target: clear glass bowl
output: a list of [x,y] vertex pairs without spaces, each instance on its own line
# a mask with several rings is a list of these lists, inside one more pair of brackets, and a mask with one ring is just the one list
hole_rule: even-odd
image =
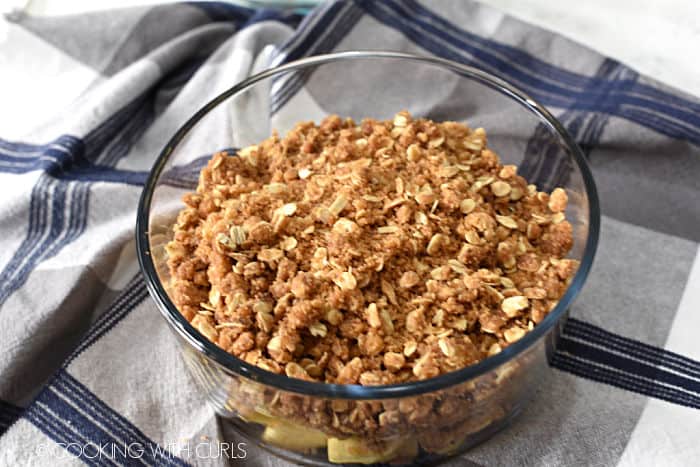
[[[239,434],[287,459],[304,464],[325,465],[339,462],[411,464],[432,463],[463,451],[493,435],[521,411],[541,378],[571,302],[580,290],[591,267],[599,231],[600,214],[595,186],[584,156],[559,122],[543,107],[505,81],[471,67],[445,60],[388,52],[347,52],[307,58],[256,75],[225,91],[192,116],[167,144],[153,167],[139,204],[136,233],[139,260],[152,297],[176,337],[190,373],[215,409]],[[569,256],[581,264],[565,295],[547,317],[522,339],[480,363],[436,378],[405,384],[368,387],[307,382],[272,373],[242,361],[213,344],[190,325],[168,297],[168,275],[164,246],[170,240],[175,216],[182,207],[181,195],[196,187],[198,171],[212,154],[225,148],[240,148],[262,141],[275,129],[284,133],[300,120],[317,120],[331,113],[360,121],[364,116],[387,120],[400,110],[439,121],[452,120],[487,129],[488,144],[506,163],[519,165],[519,173],[542,191],[564,186],[570,196],[566,216],[573,226],[574,246]]]

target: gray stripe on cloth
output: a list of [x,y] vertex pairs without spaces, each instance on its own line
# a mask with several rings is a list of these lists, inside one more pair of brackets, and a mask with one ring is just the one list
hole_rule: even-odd
[[148,54],[148,58],[156,63],[164,70],[173,70],[187,61],[196,60],[202,60],[216,51],[222,44],[233,36],[235,29],[231,24],[223,23],[214,23],[200,26],[162,43]]
[[589,158],[599,192],[603,212],[620,220],[695,241],[700,242],[700,166],[700,148],[684,141],[675,140],[647,130],[635,124],[612,117],[597,148],[592,150]]
[[[91,323],[99,312],[95,306],[107,289],[96,273],[90,267],[73,267],[57,269],[33,271],[20,292],[11,296],[3,306],[2,313],[3,318],[2,333],[4,337],[0,342],[0,398],[20,404],[26,404],[33,398],[44,383],[59,367],[76,346]],[[69,286],[59,291],[55,284],[62,284]],[[26,303],[33,303],[32,309],[26,307]],[[34,295],[34,301],[26,295]],[[35,297],[42,297],[39,302]]]
[[107,76],[111,76],[163,44],[211,21],[205,13],[196,7],[182,3],[178,4],[110,10],[109,14],[98,12],[55,17],[29,16],[20,16],[16,22],[79,61]]
[[697,247],[695,242],[657,232],[603,216],[598,249],[594,263],[585,286],[572,308],[573,316],[596,325],[608,331],[655,346],[663,347],[680,301]]

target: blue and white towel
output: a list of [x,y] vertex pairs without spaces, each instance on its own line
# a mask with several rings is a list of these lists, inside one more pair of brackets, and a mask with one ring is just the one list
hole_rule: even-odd
[[[700,454],[700,163],[700,102],[565,39],[469,1],[356,1],[327,2],[302,19],[298,14],[248,10],[219,3],[178,4],[56,18],[31,17],[19,14],[0,20],[0,318],[0,465],[206,465],[225,465],[217,445],[231,441],[186,374],[169,330],[149,299],[136,263],[133,238],[135,207],[148,170],[167,138],[204,102],[256,70],[309,55],[349,49],[389,49],[445,57],[500,75],[552,109],[586,152],[597,182],[604,213],[597,259],[552,362],[553,369],[535,399],[511,427],[454,461],[452,465],[697,465]],[[299,104],[300,87],[320,84],[301,80],[288,83],[275,101],[277,108]],[[243,462],[253,465],[285,465],[248,444]]]

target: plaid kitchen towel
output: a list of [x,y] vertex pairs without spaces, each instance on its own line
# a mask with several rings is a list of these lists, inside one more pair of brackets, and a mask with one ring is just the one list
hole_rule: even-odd
[[[513,83],[549,107],[560,118],[587,154],[597,182],[604,214],[596,262],[552,360],[553,368],[533,401],[511,427],[451,463],[455,465],[696,465],[700,456],[700,276],[700,102],[565,39],[469,1],[356,1],[325,3],[303,18],[293,13],[248,10],[221,3],[178,4],[56,18],[9,15],[0,22],[0,239],[0,465],[223,465],[228,461],[216,451],[216,442],[230,439],[187,375],[168,328],[149,299],[136,263],[133,238],[135,208],[148,170],[169,136],[205,101],[255,71],[304,56],[350,49],[386,49],[438,56],[480,67]],[[285,82],[273,97],[273,111],[314,102],[320,107],[332,96],[313,75]],[[230,461],[262,466],[286,464],[247,444],[244,459]],[[96,447],[136,445],[133,453]],[[203,442],[207,450],[193,451],[191,442]]]

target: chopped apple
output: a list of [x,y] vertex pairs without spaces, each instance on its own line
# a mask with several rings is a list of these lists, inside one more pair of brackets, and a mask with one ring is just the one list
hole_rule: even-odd
[[326,447],[328,437],[321,431],[301,426],[290,422],[279,420],[274,420],[267,424],[262,436],[263,441],[285,449],[304,452],[318,448]]
[[416,441],[412,438],[404,440],[395,440],[387,441],[382,448],[371,446],[365,441],[360,438],[351,438],[345,439],[329,438],[327,448],[329,461],[335,463],[348,463],[369,464],[389,461],[396,457],[415,457],[418,447]]
[[277,421],[277,419],[259,410],[251,410],[243,412],[239,412],[239,416],[246,422],[251,422],[261,424],[266,426]]

